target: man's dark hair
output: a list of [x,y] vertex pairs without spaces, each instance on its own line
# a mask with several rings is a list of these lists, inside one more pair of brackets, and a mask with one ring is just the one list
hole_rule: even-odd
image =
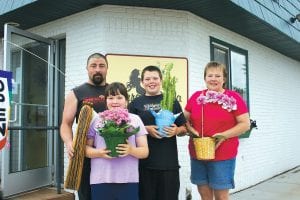
[[87,67],[88,65],[88,64],[90,60],[90,59],[95,58],[103,58],[105,61],[107,65],[107,61],[106,56],[102,55],[104,54],[98,53],[94,53],[90,55],[87,60]]

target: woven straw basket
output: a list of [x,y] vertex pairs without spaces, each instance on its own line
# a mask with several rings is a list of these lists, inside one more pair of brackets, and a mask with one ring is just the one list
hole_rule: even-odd
[[199,138],[193,138],[193,142],[195,147],[196,157],[199,160],[210,160],[215,158],[215,139],[210,137],[203,137]]

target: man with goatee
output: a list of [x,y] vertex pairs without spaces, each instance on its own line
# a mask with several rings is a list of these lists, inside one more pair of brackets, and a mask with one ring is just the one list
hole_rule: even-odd
[[[106,81],[107,69],[108,71],[107,61],[105,56],[99,53],[94,53],[88,57],[86,67],[88,75],[88,81],[77,87],[73,88],[70,92],[66,97],[65,101],[62,121],[61,125],[60,130],[61,137],[65,144],[69,158],[72,158],[74,153],[73,144],[73,139],[72,126],[76,117],[76,124],[78,119],[81,107],[82,107],[84,102],[91,103],[94,109],[97,113],[105,110],[104,92],[107,85]],[[84,162],[80,187],[78,191],[79,200],[91,200],[90,187],[90,159],[85,157]]]

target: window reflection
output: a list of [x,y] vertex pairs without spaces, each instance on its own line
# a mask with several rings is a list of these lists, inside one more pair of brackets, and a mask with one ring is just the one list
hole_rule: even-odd
[[247,91],[247,81],[246,83],[247,77],[246,57],[246,56],[236,52],[232,51],[231,52],[231,71],[232,85],[232,89],[240,93],[242,97],[246,100],[248,99],[246,89]]
[[48,160],[48,133],[47,128],[49,119],[48,118],[48,64],[43,60],[48,60],[49,50],[49,45],[47,44],[23,37],[16,34],[12,34],[12,43],[18,45],[12,45],[10,49],[10,69],[13,73],[13,91],[10,122],[9,127],[13,129],[10,133],[9,141],[11,145],[9,157],[9,172],[12,173],[46,167],[49,165]]

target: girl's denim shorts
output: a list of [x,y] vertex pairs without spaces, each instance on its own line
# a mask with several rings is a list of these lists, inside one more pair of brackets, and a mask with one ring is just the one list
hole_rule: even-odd
[[217,190],[221,190],[232,189],[236,186],[234,184],[234,180],[235,164],[236,160],[234,157],[233,159],[220,161],[207,161],[201,160],[191,159],[191,181],[192,183],[200,186],[203,185],[207,185],[213,189]]

